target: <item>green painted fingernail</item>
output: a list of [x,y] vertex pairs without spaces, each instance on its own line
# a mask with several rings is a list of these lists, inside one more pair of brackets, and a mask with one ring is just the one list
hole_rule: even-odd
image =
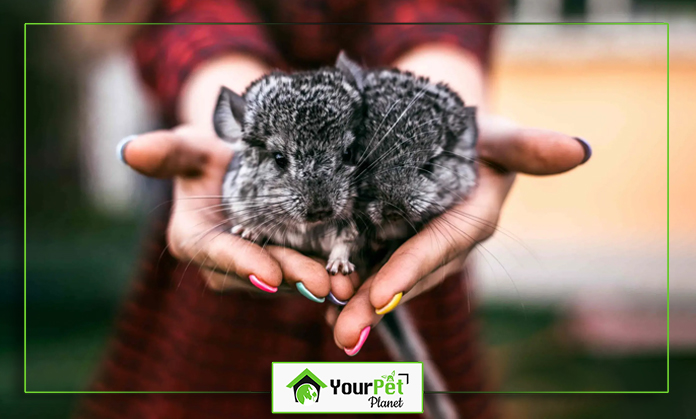
[[326,300],[325,299],[324,297],[320,298],[317,297],[312,294],[305,286],[302,282],[298,282],[296,285],[297,290],[304,296],[310,300],[318,303],[322,303]]

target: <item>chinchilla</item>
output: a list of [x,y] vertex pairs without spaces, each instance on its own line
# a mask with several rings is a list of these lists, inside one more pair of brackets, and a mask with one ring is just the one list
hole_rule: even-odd
[[356,169],[355,143],[364,112],[361,94],[351,76],[335,68],[324,68],[316,71],[292,73],[274,72],[252,83],[241,96],[225,87],[221,88],[213,119],[215,129],[219,137],[231,143],[236,152],[223,181],[223,201],[233,233],[260,244],[272,243],[328,259],[327,270],[331,273],[350,274],[355,268],[350,258],[359,236],[353,214],[357,188],[353,180]]
[[373,246],[386,243],[398,245],[417,232],[425,224],[451,207],[467,198],[477,184],[476,145],[478,134],[476,122],[476,107],[465,107],[463,100],[444,83],[431,83],[427,78],[394,69],[365,69],[340,53],[336,66],[355,80],[361,91],[366,112],[359,136],[359,172],[356,176],[359,197],[354,212],[368,219],[373,227]]

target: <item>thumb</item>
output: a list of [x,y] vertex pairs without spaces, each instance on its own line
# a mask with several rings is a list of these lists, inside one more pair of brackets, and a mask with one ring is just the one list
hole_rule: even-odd
[[369,299],[372,306],[376,308],[376,313],[380,315],[385,314],[390,311],[398,305],[403,295],[416,285],[422,278],[434,270],[449,257],[444,255],[451,252],[433,244],[432,240],[440,240],[426,232],[421,232],[404,243],[389,259],[375,275],[370,288]]

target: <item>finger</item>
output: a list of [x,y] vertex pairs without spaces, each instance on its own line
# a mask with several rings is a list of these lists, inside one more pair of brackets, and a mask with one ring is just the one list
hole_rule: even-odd
[[481,159],[502,167],[506,170],[538,175],[558,174],[569,170],[587,161],[591,155],[591,148],[585,140],[548,130],[528,128],[521,128],[513,123],[494,116],[483,116],[480,122],[480,140],[477,148]]
[[222,292],[236,290],[241,290],[260,293],[261,291],[249,282],[232,273],[223,273],[206,269],[201,269],[200,271],[203,277],[206,282],[206,286],[213,291]]
[[339,313],[338,307],[334,306],[328,306],[325,315],[325,322],[326,320],[328,326],[332,328],[333,328],[335,324],[338,317]]
[[173,236],[170,229],[168,240],[171,253],[179,259],[188,260],[216,271],[230,273],[246,279],[258,288],[268,292],[276,292],[283,279],[282,271],[279,263],[267,252],[260,247],[248,241],[218,229],[211,229],[204,237],[200,237],[195,240],[180,240]]
[[[329,275],[331,290],[326,298],[332,303],[339,306],[344,306],[347,302],[347,301],[353,294],[360,282],[357,272],[353,272],[347,276],[339,272],[339,273]],[[311,259],[319,263],[323,266],[327,265],[327,260],[316,257],[311,257]]]
[[175,132],[162,130],[140,135],[123,146],[122,153],[124,162],[137,171],[144,175],[159,178],[168,178],[176,176],[195,177],[201,174],[212,158],[230,160],[233,152],[220,141],[192,141],[196,137],[185,136]]
[[368,337],[373,326],[381,320],[382,316],[376,314],[370,302],[369,291],[371,283],[371,278],[363,284],[340,312],[335,322],[334,331],[334,339],[337,346],[343,349],[348,355],[353,356],[359,352]]
[[285,281],[292,285],[294,285],[301,294],[314,302],[323,303],[330,290],[331,285],[328,272],[326,270],[324,265],[292,249],[278,246],[266,246],[266,249],[280,265]]
[[384,314],[390,311],[400,303],[402,297],[407,293],[425,276],[447,264],[456,257],[467,254],[479,242],[489,237],[495,230],[500,210],[514,179],[514,173],[501,174],[482,166],[478,186],[467,200],[455,206],[429,222],[422,230],[399,247],[380,270],[376,273],[370,291],[370,301],[378,314]]
[[331,289],[329,297],[335,305],[345,305],[347,302],[353,295],[355,291],[355,283],[359,282],[359,281],[356,271],[347,276],[339,273],[330,276]]

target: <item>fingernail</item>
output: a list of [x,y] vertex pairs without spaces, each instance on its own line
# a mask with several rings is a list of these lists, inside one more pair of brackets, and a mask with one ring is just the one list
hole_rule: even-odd
[[398,294],[394,295],[394,297],[390,300],[391,301],[381,308],[375,310],[376,314],[381,315],[385,314],[389,312],[395,308],[399,303],[403,295],[403,292],[399,292]]
[[330,292],[327,297],[332,303],[336,305],[343,306],[347,304],[347,301],[343,301],[338,299]]
[[116,151],[117,151],[117,158],[122,162],[127,165],[124,154],[126,146],[139,135],[131,135],[124,138],[118,143]]
[[350,356],[355,356],[360,350],[364,344],[371,330],[371,326],[367,326],[361,331],[359,339],[356,345],[352,348],[344,348],[345,353]]
[[273,293],[277,292],[278,288],[276,287],[271,286],[265,283],[260,280],[254,275],[253,274],[249,276],[249,278],[250,282],[255,286],[260,289],[266,292]]
[[590,145],[585,139],[578,137],[573,137],[582,145],[584,152],[584,157],[580,164],[583,164],[589,160],[592,155],[592,149]]
[[302,282],[298,282],[296,286],[297,290],[304,296],[310,300],[319,303],[323,303],[325,300],[325,298],[319,298],[313,295],[305,286]]

